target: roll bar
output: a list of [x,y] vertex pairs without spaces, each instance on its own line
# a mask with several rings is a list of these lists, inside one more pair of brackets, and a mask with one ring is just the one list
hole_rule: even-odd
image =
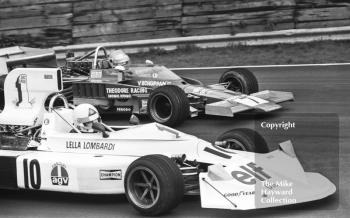
[[59,94],[57,94],[53,96],[50,101],[48,111],[51,112],[52,112],[53,108],[53,106],[57,98],[61,99],[63,101],[64,105],[65,108],[69,108],[69,105],[67,99],[63,96],[65,95]]

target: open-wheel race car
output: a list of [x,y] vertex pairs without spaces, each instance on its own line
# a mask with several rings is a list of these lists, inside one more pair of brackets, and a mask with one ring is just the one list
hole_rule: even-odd
[[270,91],[259,91],[257,80],[253,73],[245,69],[232,69],[224,73],[219,80],[220,83],[206,86],[198,80],[179,76],[164,66],[155,65],[148,60],[148,64],[138,65],[132,65],[127,69],[122,70],[114,68],[111,64],[108,53],[105,48],[99,47],[94,50],[82,56],[75,57],[71,54],[67,60],[64,68],[64,76],[67,88],[62,92],[77,105],[81,103],[89,103],[94,105],[103,113],[111,112],[116,113],[148,114],[153,121],[170,126],[175,126],[181,123],[187,118],[196,116],[200,113],[211,115],[225,116],[232,117],[236,113],[253,109],[266,112],[274,111],[282,107],[276,103],[294,100],[292,92]]
[[[47,98],[62,90],[61,69],[45,69],[17,68],[8,74],[5,81],[5,108],[0,114],[0,189],[25,189],[94,194],[125,194],[131,205],[143,215],[159,215],[174,209],[181,201],[184,194],[200,194],[202,207],[243,210],[280,206],[305,202],[320,199],[333,194],[336,190],[335,185],[319,173],[305,172],[294,152],[292,144],[288,141],[280,144],[280,149],[270,152],[268,147],[262,136],[250,129],[238,129],[229,131],[219,136],[214,144],[157,123],[125,127],[105,125],[101,122],[96,132],[84,133],[76,129],[76,121],[65,97],[61,94],[55,94],[46,109],[45,103]],[[63,106],[57,106],[61,102]]]

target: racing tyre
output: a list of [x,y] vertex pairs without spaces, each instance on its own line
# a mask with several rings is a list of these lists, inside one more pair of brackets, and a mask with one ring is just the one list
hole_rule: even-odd
[[148,114],[153,121],[169,126],[175,126],[181,124],[184,120],[188,118],[190,109],[189,101],[184,91],[180,88],[174,85],[164,85],[166,86],[161,86],[155,89],[150,95],[148,102]]
[[259,91],[258,83],[257,79],[252,72],[246,69],[240,68],[236,68],[238,69],[232,69],[222,74],[222,75],[219,80],[219,83],[228,83],[227,88],[228,89],[232,91],[244,93],[242,94],[250,94],[255,93]]
[[135,160],[128,168],[125,177],[124,184],[126,196],[133,207],[143,215],[148,216],[154,216],[166,213],[170,211],[180,203],[184,194],[184,181],[180,170],[176,164],[168,157],[161,155],[147,155]]
[[257,132],[253,130],[244,128],[238,128],[240,129],[236,129],[230,130],[224,133],[217,138],[216,141],[226,141],[226,145],[219,147],[232,149],[236,150],[240,150],[258,153],[268,153],[269,149],[267,144],[264,138]]

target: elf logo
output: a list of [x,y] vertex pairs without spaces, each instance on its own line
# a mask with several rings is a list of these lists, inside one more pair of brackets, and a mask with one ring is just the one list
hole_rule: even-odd
[[233,178],[240,182],[245,184],[250,185],[256,184],[256,180],[264,181],[271,178],[271,176],[266,173],[262,167],[258,167],[255,163],[251,162],[252,163],[249,163],[245,166],[240,166],[240,168],[244,171],[232,171],[231,174]]
[[51,172],[51,176],[52,184],[55,185],[64,186],[68,186],[69,182],[69,176],[65,165],[61,163],[57,163],[53,165],[53,168]]

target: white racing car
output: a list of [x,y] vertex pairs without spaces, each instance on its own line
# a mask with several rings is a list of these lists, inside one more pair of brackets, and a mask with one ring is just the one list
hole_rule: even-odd
[[[5,108],[0,114],[0,189],[26,189],[95,194],[125,194],[131,205],[143,215],[158,215],[170,211],[179,204],[184,194],[200,194],[202,207],[242,210],[280,206],[321,199],[334,193],[336,189],[333,183],[319,173],[305,172],[294,152],[293,147],[289,141],[280,144],[280,149],[270,152],[263,138],[253,130],[239,129],[229,131],[220,136],[214,144],[157,123],[153,123],[128,127],[113,127],[103,124],[97,133],[82,133],[74,126],[73,109],[69,108],[66,99],[60,94],[51,98],[49,106],[45,109],[45,102],[48,96],[62,89],[61,73],[60,69],[41,68],[43,69],[17,68],[5,78]],[[56,107],[57,99],[63,103],[64,107]],[[76,132],[72,133],[73,128]]]

